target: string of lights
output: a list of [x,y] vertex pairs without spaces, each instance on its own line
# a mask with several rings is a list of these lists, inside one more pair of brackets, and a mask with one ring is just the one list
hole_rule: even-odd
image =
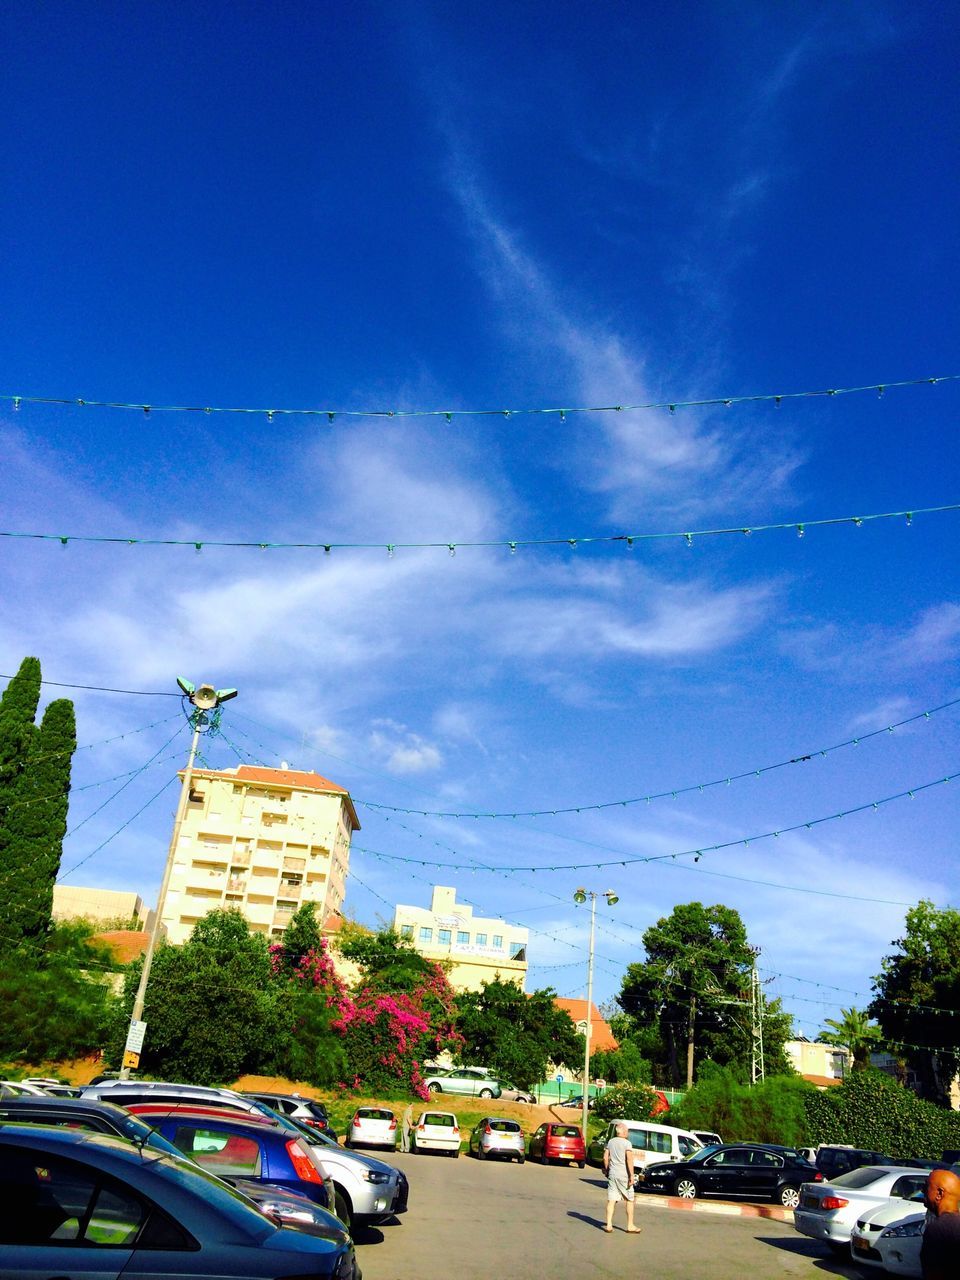
[[57,883],[61,882],[91,859],[125,830],[153,804],[176,780],[176,775],[173,775],[134,813],[118,828],[114,831],[104,840],[75,863],[67,870],[60,873],[57,877]]
[[878,729],[863,733],[827,747],[817,748],[768,765],[753,768],[703,782],[675,787],[630,798],[547,809],[503,811],[445,810],[421,810],[390,805],[354,797],[354,803],[369,809],[415,816],[460,819],[511,819],[578,814],[631,806],[668,798],[676,800],[679,796],[723,786],[795,765],[801,764],[843,749],[856,746],[875,737],[893,733],[897,729],[919,721],[927,721],[937,713],[960,705],[960,699],[954,699]]
[[[618,544],[631,551],[635,544],[657,541],[681,541],[689,547],[697,540],[735,535],[741,536],[790,530],[803,539],[809,530],[844,525],[859,527],[876,521],[901,520],[909,527],[917,516],[942,514],[960,510],[960,503],[894,511],[767,523],[740,524],[699,529],[523,538],[504,537],[482,540],[407,542],[278,541],[264,538],[248,539],[216,539],[198,535],[181,539],[126,535],[90,535],[27,531],[0,531],[0,539],[57,543],[66,548],[72,543],[122,546],[191,548],[199,554],[205,549],[240,549],[261,551],[296,550],[321,551],[327,556],[334,551],[381,551],[391,559],[401,550],[446,550],[452,557],[460,550],[493,549],[506,550],[513,554],[523,549],[564,547],[573,550],[584,547]],[[100,692],[119,692],[152,696],[149,691],[101,689],[95,686],[61,685],[60,687],[88,689]]]
[[568,416],[618,413],[645,410],[665,410],[672,414],[681,409],[737,406],[747,404],[770,403],[778,407],[786,401],[828,398],[871,392],[882,398],[888,390],[933,386],[958,380],[960,375],[948,375],[876,382],[862,385],[773,393],[755,393],[645,402],[561,407],[557,405],[538,407],[396,409],[392,408],[353,409],[311,407],[283,408],[177,404],[157,404],[148,402],[13,394],[0,394],[0,402],[10,403],[16,412],[24,406],[51,406],[136,411],[148,417],[152,414],[197,414],[265,417],[269,424],[277,418],[325,419],[331,425],[338,419],[443,419],[450,424],[454,419],[475,418],[554,417],[563,423]]
[[67,837],[72,836],[110,804],[140,776],[157,763],[159,759],[182,733],[182,726],[178,725],[177,729],[174,733],[140,768],[135,771],[107,798],[67,832]]
[[[884,806],[903,799],[913,799],[920,793],[956,780],[960,773],[953,773],[882,798],[816,818],[744,837],[666,854],[623,857],[590,863],[559,864],[550,866],[538,865],[513,867],[483,865],[484,870],[511,873],[515,871],[527,871],[531,872],[600,869],[608,867],[655,863],[690,857],[697,861],[706,854],[777,838],[802,830],[806,830],[864,812],[877,811]],[[377,856],[401,863],[450,869],[469,869],[460,864],[405,857],[367,850]]]
[[920,1003],[911,998],[903,997],[883,997],[876,994],[831,985],[814,980],[802,978],[795,975],[785,974],[762,968],[761,972],[770,974],[772,978],[813,986],[819,989],[855,996],[872,1003],[880,1003],[895,1006],[905,1006],[915,1012],[925,1012],[948,1017],[957,1017],[957,1010]]

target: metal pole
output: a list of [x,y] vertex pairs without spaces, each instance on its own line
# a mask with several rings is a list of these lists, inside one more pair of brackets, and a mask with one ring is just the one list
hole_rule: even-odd
[[595,935],[596,892],[591,892],[591,920],[589,945],[586,1020],[585,1049],[583,1079],[582,1126],[584,1142],[587,1142],[587,1124],[588,1118],[592,1017],[592,991]]
[[[142,972],[131,1016],[131,1022],[139,1021],[142,1017],[145,1001],[145,996],[155,949],[158,941],[163,910],[181,827],[185,814],[192,782],[192,774],[201,728],[206,723],[204,710],[198,709],[193,714],[194,731],[184,775],[153,924],[144,956]],[[128,1079],[130,1068],[121,1066],[120,1079]]]

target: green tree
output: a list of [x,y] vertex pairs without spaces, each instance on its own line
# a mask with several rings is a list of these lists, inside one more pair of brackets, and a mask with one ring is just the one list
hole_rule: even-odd
[[73,703],[63,698],[48,704],[39,729],[33,722],[38,702],[40,675],[37,659],[26,659],[0,701],[0,906],[4,923],[0,951],[13,952],[28,946],[36,953],[50,929],[53,887],[59,869],[66,826],[72,757],[77,745]]
[[47,937],[43,953],[38,957],[13,952],[0,957],[0,1006],[5,1012],[0,1024],[0,1059],[34,1064],[84,1055],[102,1047],[110,1022],[112,1008],[116,1001],[109,979],[116,966],[109,949],[95,941],[91,924],[73,921],[56,924]]
[[[241,1074],[271,1067],[290,1032],[281,986],[275,979],[267,939],[250,933],[245,917],[235,910],[216,910],[197,922],[188,941],[183,946],[161,945],[155,953],[143,1011],[147,1029],[140,1069],[144,1074],[204,1084],[234,1081]],[[142,965],[136,961],[127,972],[121,1012],[114,1022],[111,1058],[115,1062],[120,1058]]]
[[727,1140],[803,1144],[807,1142],[810,1128],[807,1107],[810,1097],[818,1091],[798,1076],[769,1076],[754,1086],[749,1086],[737,1078],[734,1071],[705,1062],[695,1084],[671,1110],[666,1121],[684,1128],[717,1132]]
[[893,943],[896,950],[882,960],[882,972],[874,980],[875,995],[867,1013],[878,1021],[883,1040],[906,1058],[917,1078],[922,1097],[943,1107],[950,1106],[950,1086],[960,1066],[956,1026],[960,1010],[960,911],[950,908],[940,910],[924,899],[907,912],[905,935]]
[[418,952],[409,941],[391,928],[372,934],[357,933],[339,944],[340,954],[357,964],[363,973],[365,985],[375,988],[378,992],[394,994],[411,992],[432,976],[437,966]]
[[577,1031],[568,1013],[557,1008],[554,1002],[556,993],[551,989],[541,989],[525,995],[515,984],[497,979],[482,984],[482,990],[459,993],[456,998],[457,1029],[463,1038],[459,1061],[483,1065],[526,1090],[544,1079],[548,1062],[567,1064],[571,1069],[584,1059],[584,1039]]
[[825,1019],[826,1030],[821,1032],[819,1038],[822,1043],[848,1048],[852,1056],[852,1069],[857,1071],[866,1069],[869,1065],[869,1053],[880,1046],[882,1037],[879,1027],[872,1023],[867,1012],[852,1007],[848,1009],[841,1009],[841,1020]]
[[676,1087],[684,1080],[691,1086],[697,1063],[707,1057],[723,1062],[746,1062],[750,1054],[749,1011],[750,973],[755,957],[738,911],[722,905],[709,906],[694,902],[677,906],[642,935],[646,959],[629,965],[617,1000],[623,1010],[631,1015],[638,1026],[657,1030],[650,1043],[662,1045],[662,1056],[653,1065]]
[[610,1084],[621,1083],[648,1084],[652,1083],[652,1063],[642,1056],[636,1043],[628,1038],[615,1050],[598,1050],[591,1055],[591,1071],[594,1077],[604,1079]]

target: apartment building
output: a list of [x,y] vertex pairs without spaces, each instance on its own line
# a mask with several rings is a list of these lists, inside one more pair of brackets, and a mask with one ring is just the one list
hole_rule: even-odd
[[146,916],[142,899],[134,892],[55,884],[53,891],[52,915],[55,920],[67,920],[82,919],[101,924],[112,923],[119,927],[120,922],[136,923],[135,927],[143,927]]
[[248,920],[252,931],[280,938],[293,914],[303,902],[316,902],[319,920],[340,909],[344,899],[351,837],[360,825],[347,790],[313,772],[242,765],[228,771],[194,770],[188,804],[175,853],[162,919],[169,942],[184,943],[197,921],[213,909],[237,907]]
[[410,941],[418,951],[429,959],[450,962],[449,979],[454,990],[480,990],[482,983],[498,978],[516,983],[522,991],[525,987],[529,931],[499,918],[474,916],[471,904],[456,902],[456,888],[434,885],[430,908],[399,904],[395,909],[394,929]]

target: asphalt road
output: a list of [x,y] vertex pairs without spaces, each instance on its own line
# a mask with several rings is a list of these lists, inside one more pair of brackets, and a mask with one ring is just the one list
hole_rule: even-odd
[[386,1225],[357,1233],[357,1251],[365,1280],[487,1280],[498,1276],[514,1280],[591,1280],[594,1276],[622,1280],[767,1280],[802,1277],[812,1280],[862,1276],[782,1222],[669,1209],[638,1196],[636,1220],[643,1229],[640,1235],[626,1235],[622,1206],[618,1208],[613,1235],[604,1234],[605,1182],[597,1170],[484,1161],[462,1155],[454,1160],[444,1155],[398,1155],[388,1157],[408,1174],[411,1186],[409,1211]]

